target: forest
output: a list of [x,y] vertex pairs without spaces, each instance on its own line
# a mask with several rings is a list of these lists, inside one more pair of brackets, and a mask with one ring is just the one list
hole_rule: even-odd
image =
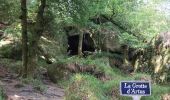
[[0,100],[132,100],[132,97],[128,96],[122,96],[120,92],[120,81],[134,81],[151,82],[151,96],[142,96],[139,100],[170,100],[170,0],[0,0]]

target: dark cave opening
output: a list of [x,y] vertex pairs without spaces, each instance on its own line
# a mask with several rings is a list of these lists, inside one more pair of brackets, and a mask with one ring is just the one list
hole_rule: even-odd
[[[95,51],[95,47],[94,42],[92,38],[91,36],[90,38],[90,34],[86,33],[83,35],[82,51],[82,52],[85,56],[87,52],[94,52]],[[78,49],[79,39],[79,35],[75,35],[71,36],[68,36],[68,50],[67,48],[68,55],[77,55],[78,53]]]

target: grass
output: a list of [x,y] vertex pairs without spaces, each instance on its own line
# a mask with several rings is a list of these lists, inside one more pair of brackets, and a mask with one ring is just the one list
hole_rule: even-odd
[[[144,73],[136,73],[132,75],[128,75],[123,73],[123,72],[116,68],[112,68],[110,67],[107,59],[105,58],[95,58],[91,57],[84,59],[85,58],[71,57],[73,58],[68,58],[67,61],[65,60],[67,63],[73,62],[77,62],[81,64],[89,65],[93,65],[97,66],[97,68],[103,71],[104,71],[105,74],[111,78],[111,80],[105,81],[103,82],[100,80],[91,75],[87,75],[82,73],[77,75],[82,78],[83,78],[87,79],[85,80],[91,85],[86,85],[86,84],[82,82],[83,85],[78,84],[77,88],[76,86],[77,92],[75,89],[74,92],[69,90],[68,87],[72,86],[76,84],[77,84],[76,79],[76,75],[74,75],[72,79],[67,83],[67,87],[66,91],[70,93],[69,95],[66,95],[66,97],[72,95],[70,96],[75,96],[80,95],[76,92],[80,93],[79,89],[87,89],[82,92],[86,91],[86,92],[90,90],[87,90],[90,89],[95,88],[95,90],[100,90],[102,93],[97,94],[99,92],[93,91],[96,95],[102,95],[100,96],[104,98],[106,98],[101,100],[112,100],[110,99],[117,100],[132,100],[132,98],[130,97],[126,97],[120,96],[119,89],[119,84],[121,81],[132,80],[140,80],[144,78],[148,79],[149,81],[151,78],[152,77],[148,74]],[[152,95],[147,97],[142,97],[141,100],[161,100],[162,95],[167,94],[165,93],[170,93],[170,87],[166,85],[152,84]],[[96,100],[98,99],[93,99],[89,98],[88,100]],[[66,100],[75,100],[71,98],[70,98]],[[98,84],[92,84],[95,83],[97,80]],[[74,99],[77,100],[81,100],[82,98],[80,99]],[[97,97],[101,97],[99,96],[97,96]],[[86,77],[88,78],[85,78]]]
[[167,94],[165,93],[170,93],[170,86],[165,86],[161,85],[163,86],[154,84],[152,86],[152,95],[148,97],[143,97],[142,100],[161,100],[162,95]]

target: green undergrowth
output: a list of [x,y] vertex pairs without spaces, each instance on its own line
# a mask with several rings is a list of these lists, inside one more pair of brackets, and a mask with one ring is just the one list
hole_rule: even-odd
[[[90,65],[94,65],[99,69],[105,73],[106,75],[110,77],[110,80],[103,81],[99,79],[92,75],[89,75],[84,73],[74,74],[70,80],[69,81],[65,81],[63,82],[66,88],[66,100],[83,100],[84,98],[88,100],[132,100],[132,98],[130,97],[126,97],[120,96],[119,87],[120,82],[123,81],[143,80],[151,80],[151,76],[149,74],[141,73],[134,73],[133,75],[125,74],[119,69],[117,68],[112,68],[109,66],[108,59],[106,58],[97,58],[89,57],[85,59],[83,58],[76,57],[73,57],[62,60],[61,62],[70,63],[76,62],[80,64]],[[160,85],[153,83],[152,86],[152,95],[147,97],[142,97],[141,100],[161,100],[162,96],[166,94],[166,93],[170,93],[170,86]]]

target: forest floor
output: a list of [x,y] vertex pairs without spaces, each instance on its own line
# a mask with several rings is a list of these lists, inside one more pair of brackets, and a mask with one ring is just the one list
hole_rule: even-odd
[[[73,84],[69,84],[73,82],[66,82],[70,80],[64,80],[62,84],[57,85],[53,83],[49,80],[47,76],[43,76],[40,80],[38,79],[23,79],[17,78],[17,76],[15,73],[17,68],[21,62],[21,61],[12,60],[8,59],[0,59],[0,87],[2,87],[6,96],[8,99],[6,100],[64,100],[64,99],[69,97],[68,93],[72,96],[76,96],[81,94],[78,89],[85,89],[85,92],[89,93],[90,90],[92,94],[93,93],[98,94],[94,89],[104,91],[104,93],[108,95],[109,97],[110,98],[106,100],[132,100],[132,98],[128,97],[123,97],[119,95],[119,87],[120,81],[125,80],[141,80],[143,79],[150,80],[150,75],[149,75],[145,73],[135,73],[131,75],[124,74],[121,70],[115,68],[111,68],[105,58],[97,58],[92,60],[91,58],[82,59],[74,57],[71,58],[63,60],[65,64],[65,60],[70,63],[77,62],[77,60],[80,65],[93,65],[98,66],[96,70],[102,70],[108,78],[107,80],[104,80],[96,78],[92,75],[90,75],[89,74],[87,78],[85,73],[79,73],[78,76],[80,76],[86,80],[87,84],[85,83],[79,83],[84,85],[76,85],[78,86],[74,88],[70,88],[74,90],[66,90],[69,89],[65,87],[69,86],[67,87],[72,87]],[[170,100],[170,89],[169,85],[166,85],[152,84],[152,95],[147,97],[142,97],[142,99],[140,100]],[[74,79],[76,80],[72,80],[72,81],[77,83],[78,80]],[[73,99],[67,99],[70,100],[75,100]],[[88,99],[91,100],[95,100],[93,99]],[[64,89],[62,88],[60,87],[64,87]],[[2,100],[1,97],[0,100]]]
[[45,79],[43,81],[43,87],[45,87],[47,88],[43,90],[45,91],[39,91],[31,84],[25,84],[20,80],[18,78],[17,79],[15,74],[10,72],[2,66],[0,66],[0,75],[1,79],[0,84],[3,88],[6,96],[7,98],[7,100],[63,100],[64,98],[64,89],[61,88],[55,84],[50,81],[51,80]]

